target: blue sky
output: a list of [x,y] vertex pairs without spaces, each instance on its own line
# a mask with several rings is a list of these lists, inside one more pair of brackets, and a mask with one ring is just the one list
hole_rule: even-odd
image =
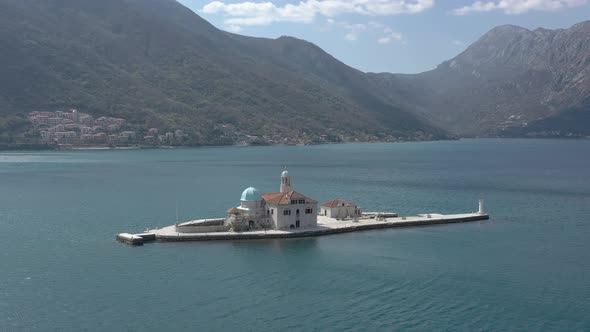
[[245,35],[272,38],[287,35],[307,40],[316,44],[346,64],[364,71],[378,72],[417,73],[435,68],[438,64],[455,56],[493,27],[504,24],[511,24],[533,29],[540,27],[551,29],[565,28],[590,18],[590,0],[459,0],[453,1],[431,0],[217,0],[178,0],[183,4],[219,28]]

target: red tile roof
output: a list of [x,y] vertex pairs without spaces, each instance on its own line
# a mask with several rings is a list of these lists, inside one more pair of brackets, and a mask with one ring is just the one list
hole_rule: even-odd
[[286,193],[268,193],[262,195],[263,199],[267,204],[280,205],[288,205],[292,199],[297,200],[305,200],[306,204],[315,204],[318,202],[304,195],[294,191]]
[[339,206],[339,205],[342,206],[341,203],[346,207],[354,207],[356,206],[354,203],[350,202],[340,199],[336,199],[322,204],[321,206],[323,207],[327,207],[332,208]]

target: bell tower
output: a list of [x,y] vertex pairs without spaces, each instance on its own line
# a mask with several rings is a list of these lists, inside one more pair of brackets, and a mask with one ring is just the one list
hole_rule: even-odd
[[281,177],[280,192],[283,193],[287,193],[292,191],[291,179],[289,175],[287,170],[286,169],[282,172]]

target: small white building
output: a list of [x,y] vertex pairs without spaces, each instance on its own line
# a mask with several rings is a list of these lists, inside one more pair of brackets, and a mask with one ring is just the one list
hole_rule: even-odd
[[341,199],[337,199],[324,203],[321,206],[320,215],[338,219],[353,218],[358,218],[362,216],[362,210],[358,206],[351,202],[346,201]]

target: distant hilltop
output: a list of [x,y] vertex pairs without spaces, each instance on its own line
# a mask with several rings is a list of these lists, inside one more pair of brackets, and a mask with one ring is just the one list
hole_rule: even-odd
[[[572,137],[590,136],[590,21],[585,21],[569,28],[552,30],[544,29],[529,30],[518,26],[506,25],[494,28],[456,57],[441,64],[435,70],[413,75],[375,74],[385,87],[391,87],[391,98],[402,100],[407,107],[424,116],[449,131],[461,136]],[[394,85],[406,86],[404,96],[396,94]]]
[[[368,83],[366,75],[340,62],[313,44],[294,38],[263,39],[235,35],[217,29],[190,10],[175,1],[163,0],[120,0],[36,1],[26,2],[9,0],[0,2],[0,43],[4,44],[0,77],[11,77],[0,81],[0,116],[6,119],[16,117],[25,118],[28,113],[36,110],[74,108],[89,114],[124,118],[131,125],[143,128],[179,128],[189,135],[189,144],[304,144],[331,142],[428,140],[448,138],[453,136],[387,100]],[[11,119],[0,126],[15,131]],[[224,127],[235,128],[235,136]]]

